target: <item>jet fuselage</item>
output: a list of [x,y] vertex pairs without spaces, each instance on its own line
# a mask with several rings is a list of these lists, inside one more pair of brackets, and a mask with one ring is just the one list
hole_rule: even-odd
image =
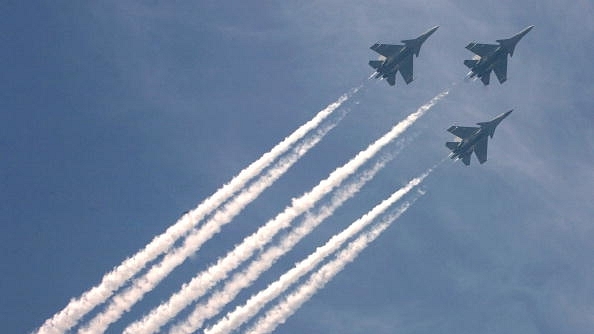
[[472,42],[465,47],[477,55],[471,60],[465,60],[464,64],[472,70],[468,73],[467,78],[479,77],[484,85],[488,85],[490,81],[490,74],[493,70],[500,83],[507,81],[507,56],[513,56],[515,48],[520,39],[530,31],[534,27],[530,26],[510,38],[497,40],[497,44],[487,44]]
[[456,149],[450,154],[450,158],[454,159],[458,159],[462,156],[468,153],[469,151],[472,152],[474,145],[483,137],[489,135],[484,132],[482,128],[474,133],[471,137],[462,140]]
[[480,77],[484,74],[490,73],[493,69],[496,62],[503,57],[507,57],[510,52],[501,46],[499,46],[492,54],[482,57],[480,57],[477,63],[471,70],[469,77],[472,78],[476,76]]
[[378,78],[381,76],[387,76],[397,72],[399,69],[400,65],[405,58],[410,56],[411,58],[415,51],[406,46],[400,51],[400,52],[392,56],[386,57],[383,61],[381,67],[377,69],[377,73],[376,78]]
[[402,40],[403,45],[376,43],[369,48],[383,56],[378,60],[370,60],[369,65],[375,69],[374,77],[386,79],[390,86],[395,85],[395,75],[399,71],[407,85],[413,81],[413,55],[418,57],[421,46],[431,34],[432,34],[438,29],[437,25],[415,39],[406,40]]
[[477,158],[482,165],[487,159],[487,147],[488,137],[493,137],[496,128],[500,122],[510,114],[514,110],[511,110],[498,116],[490,121],[477,123],[478,127],[451,126],[447,131],[455,135],[459,140],[445,143],[446,145],[451,151],[450,158],[455,159],[461,159],[465,165],[469,165],[472,152],[476,154]]

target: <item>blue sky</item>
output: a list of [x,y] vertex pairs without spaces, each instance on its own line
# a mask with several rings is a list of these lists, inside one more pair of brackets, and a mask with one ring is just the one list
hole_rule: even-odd
[[[406,133],[412,140],[374,180],[239,298],[245,300],[372,206],[446,156],[449,125],[473,125],[512,108],[516,110],[498,128],[489,146],[489,161],[483,165],[446,161],[423,183],[426,194],[356,260],[278,329],[279,333],[327,332],[356,333],[509,333],[590,333],[594,327],[593,271],[594,163],[593,103],[594,3],[587,1],[500,1],[326,1],[244,4],[180,1],[174,3],[117,1],[88,4],[62,1],[30,3],[12,1],[1,5],[0,156],[0,200],[2,264],[0,322],[7,333],[30,332],[99,280],[103,274],[131,255],[255,159],[342,94],[364,82],[364,89],[344,106],[351,111],[329,135],[228,226],[109,330],[116,333],[173,293],[182,284],[315,184],[436,94],[457,82],[450,94]],[[376,42],[395,43],[418,35],[435,25],[440,25],[415,60],[415,80],[407,87],[399,77],[395,88],[379,81],[365,81],[372,71],[366,62],[377,57],[368,47]],[[502,85],[493,80],[491,86],[461,81],[467,71],[462,62],[473,55],[463,47],[470,41],[489,43],[512,35],[529,25],[536,26],[518,45],[508,65],[508,81]]]

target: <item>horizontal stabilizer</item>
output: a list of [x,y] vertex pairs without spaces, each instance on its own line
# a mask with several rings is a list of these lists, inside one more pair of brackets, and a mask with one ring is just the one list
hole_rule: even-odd
[[464,64],[469,68],[471,69],[474,68],[479,61],[480,60],[476,60],[474,59],[472,60],[464,60]]
[[452,151],[453,151],[458,147],[459,143],[460,142],[446,142],[446,147],[447,147]]
[[369,64],[372,68],[376,69],[380,68],[383,63],[383,61],[377,60],[371,60],[370,59]]

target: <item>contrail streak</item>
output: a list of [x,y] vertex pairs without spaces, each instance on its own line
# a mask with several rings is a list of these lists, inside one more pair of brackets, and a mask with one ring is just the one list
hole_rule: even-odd
[[229,333],[236,329],[255,315],[268,303],[279,296],[304,275],[311,271],[327,257],[338,250],[350,239],[372,223],[377,217],[381,215],[395,203],[417,186],[432,171],[430,170],[424,174],[413,179],[405,186],[399,189],[389,197],[353,223],[341,232],[335,235],[325,244],[317,249],[305,259],[298,263],[291,269],[284,274],[276,281],[272,283],[265,289],[249,298],[245,304],[237,307],[218,322],[204,332],[205,334],[222,333]]
[[194,253],[208,240],[214,235],[219,232],[222,226],[228,223],[236,216],[250,203],[258,197],[264,190],[270,186],[310,149],[314,146],[342,119],[337,117],[333,122],[317,131],[317,133],[305,139],[286,156],[282,158],[256,181],[215,212],[211,218],[202,226],[198,229],[194,229],[185,239],[183,245],[167,253],[162,260],[141,277],[134,280],[131,286],[115,296],[105,310],[90,321],[88,325],[80,329],[78,333],[103,333],[111,323],[115,322],[148,292],[150,291],[187,258]]
[[[385,166],[385,165],[393,156],[389,156],[377,162],[374,166],[362,173],[351,182],[341,187],[333,196],[329,204],[324,205],[316,214],[307,214],[299,226],[283,237],[277,246],[271,247],[261,254],[244,270],[236,274],[232,278],[221,290],[214,292],[208,300],[198,305],[184,323],[174,327],[169,333],[192,333],[201,327],[205,320],[218,314],[225,305],[234,299],[237,294],[244,288],[252,284],[261,274],[267,270],[283,255],[294,247],[301,239],[307,235],[346,201],[352,197]],[[186,298],[183,307],[188,305],[201,296],[189,294],[191,290],[179,292],[182,298]],[[152,327],[150,333],[155,332],[159,328]],[[169,319],[176,315],[170,314]],[[165,321],[169,320],[163,316]]]
[[308,133],[316,128],[338,108],[362,87],[358,87],[338,99],[319,112],[309,121],[304,124],[266,153],[243,170],[228,183],[221,187],[212,195],[195,208],[184,215],[173,225],[160,235],[156,237],[140,251],[125,260],[118,266],[108,273],[104,275],[100,283],[85,292],[79,297],[71,300],[66,307],[47,320],[38,330],[38,334],[51,334],[64,333],[76,325],[84,315],[105,301],[126,282],[144,268],[146,264],[154,260],[160,255],[170,249],[179,238],[189,232],[196,224],[213,211],[246,185],[251,180],[258,175]]
[[272,240],[277,233],[289,226],[294,219],[313,207],[316,203],[356,171],[361,166],[372,158],[384,147],[395,139],[440,100],[448,94],[448,90],[443,91],[405,119],[397,124],[386,134],[358,154],[348,162],[334,171],[311,190],[300,197],[292,200],[292,204],[274,218],[261,227],[254,233],[246,238],[222,259],[192,279],[189,284],[195,295],[203,295],[214,285],[226,278],[229,273],[252,256],[254,252]]
[[[243,272],[235,275],[222,291],[216,292],[207,302],[197,306],[186,322],[175,327],[171,332],[191,332],[201,326],[204,320],[216,314],[245,287],[251,284],[259,275],[270,267],[276,259],[289,250],[302,238],[336,209],[328,207],[316,217],[309,216],[301,227],[297,229],[282,242],[280,247],[273,247],[264,253]],[[337,169],[325,180],[309,192],[293,202],[293,206],[287,209],[273,220],[271,224],[281,224],[266,237],[262,229],[246,239],[253,238],[264,243],[269,242],[280,229],[287,227],[293,219],[311,207],[334,187],[338,186],[342,181],[378,152],[383,147],[396,138],[409,126],[440,99],[447,94],[447,90],[433,99],[393,128],[390,132],[363,151],[345,165]],[[161,305],[141,322],[149,326],[148,332],[154,332],[188,305],[202,296],[213,286],[226,277],[230,271],[234,269],[251,256],[258,245],[252,242],[251,246],[242,244],[219,263],[205,272],[198,275],[167,302]],[[301,205],[308,205],[307,207],[291,214],[291,210]],[[345,197],[340,203],[345,202]],[[279,219],[284,214],[285,218]]]
[[256,324],[246,331],[246,333],[255,334],[271,333],[275,329],[282,324],[318,291],[322,288],[349,263],[353,261],[359,254],[363,250],[381,234],[394,221],[409,208],[412,203],[406,201],[394,212],[383,219],[381,223],[348,244],[345,249],[338,253],[335,259],[327,263],[314,273],[310,277],[306,282],[296,289],[296,291],[286,297],[256,322]]

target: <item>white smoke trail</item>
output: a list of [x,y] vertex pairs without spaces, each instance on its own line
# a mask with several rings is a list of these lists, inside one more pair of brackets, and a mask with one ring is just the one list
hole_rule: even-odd
[[179,238],[187,233],[200,221],[227,200],[289,149],[311,131],[316,128],[338,108],[362,87],[358,87],[338,99],[319,112],[309,121],[304,124],[266,153],[243,170],[227,184],[220,188],[212,195],[195,208],[184,215],[173,225],[160,235],[156,237],[140,251],[125,260],[111,271],[104,275],[100,283],[85,292],[79,297],[71,300],[66,307],[48,319],[44,323],[38,330],[38,334],[51,334],[64,333],[76,325],[84,315],[105,301],[126,282],[161,254],[167,251]]
[[[381,160],[357,177],[350,183],[341,187],[333,196],[329,204],[324,205],[316,214],[307,214],[301,224],[282,238],[278,245],[271,247],[259,255],[247,268],[233,276],[221,290],[214,292],[208,300],[198,305],[185,321],[172,329],[169,333],[192,333],[201,327],[205,320],[218,314],[225,305],[234,299],[237,294],[244,288],[252,284],[261,274],[267,270],[283,255],[294,247],[301,239],[307,235],[346,201],[357,193],[367,182],[373,178],[378,171],[382,169],[392,156]],[[191,294],[194,290],[186,289],[186,291],[180,291],[179,296],[185,299],[185,303],[180,305],[186,306],[201,296]],[[161,318],[166,321],[176,315],[173,313]],[[153,333],[160,329],[152,326],[148,332]],[[128,333],[135,333],[134,330]],[[178,308],[177,312],[182,311]]]
[[[271,241],[274,236],[283,229],[288,227],[294,219],[313,207],[316,203],[351,175],[361,166],[374,156],[385,146],[395,139],[440,100],[448,94],[448,89],[436,96],[402,121],[397,124],[386,134],[358,154],[348,162],[334,171],[311,190],[300,197],[292,200],[292,204],[274,218],[261,227],[254,233],[246,238],[222,259],[192,279],[188,284],[189,288],[182,287],[182,290],[192,290],[194,296],[202,295],[221,280],[226,278],[229,273],[253,255],[255,251]],[[158,312],[173,314],[177,313],[176,309],[185,307],[187,302],[181,297],[176,297],[176,302],[182,303],[170,308],[165,304]],[[159,323],[166,321],[161,319]]]
[[[287,208],[255,233],[248,237],[230,253],[216,264],[198,275],[187,284],[167,302],[161,305],[145,318],[140,321],[149,326],[151,332],[156,330],[189,304],[203,295],[213,286],[226,277],[229,273],[253,255],[254,251],[266,244],[281,230],[289,226],[292,220],[315,205],[319,200],[371,158],[386,145],[396,138],[442,98],[448,94],[447,90],[439,94],[395,126],[389,132],[372,144],[365,150],[360,152],[346,164],[332,172],[328,178],[322,181],[309,192],[294,200],[291,206]],[[196,327],[196,323],[204,321],[202,314],[195,321],[189,320],[187,328]],[[230,293],[224,299],[232,298]],[[211,305],[220,303],[213,301]],[[184,328],[184,325],[175,328]],[[214,312],[212,308],[208,313]]]
[[214,213],[212,217],[202,226],[198,229],[194,229],[185,239],[183,245],[167,253],[162,260],[141,277],[134,280],[132,285],[114,297],[106,309],[95,317],[85,326],[78,331],[82,334],[97,333],[103,333],[111,323],[115,322],[149,291],[150,291],[187,258],[194,253],[208,240],[214,235],[219,232],[222,226],[228,223],[290,168],[303,155],[323,138],[325,134],[329,131],[339,122],[340,118],[336,118],[333,122],[317,131],[317,133],[305,139],[286,156],[282,158],[273,166],[247,188],[242,191]]
[[284,274],[276,281],[272,283],[265,289],[249,298],[245,304],[237,307],[214,325],[205,331],[205,334],[222,333],[229,333],[236,329],[255,315],[268,303],[272,300],[276,298],[304,275],[312,270],[327,257],[342,247],[344,243],[357,234],[369,225],[379,216],[419,184],[431,172],[429,171],[424,174],[411,180],[407,185],[399,189],[389,197],[353,223],[341,232],[335,235],[325,244],[317,249],[305,259],[298,263],[291,269]]
[[[409,208],[412,203],[406,201],[394,212],[386,217],[382,222],[347,245],[345,249],[338,253],[335,259],[322,266],[318,271],[314,272],[308,280],[296,289],[296,291],[286,297],[263,316],[249,329],[245,332],[251,334],[257,334],[270,333],[282,324],[318,291],[322,288],[349,263],[353,261],[359,254],[363,250],[381,234],[394,221]],[[216,333],[207,331],[206,333]]]

